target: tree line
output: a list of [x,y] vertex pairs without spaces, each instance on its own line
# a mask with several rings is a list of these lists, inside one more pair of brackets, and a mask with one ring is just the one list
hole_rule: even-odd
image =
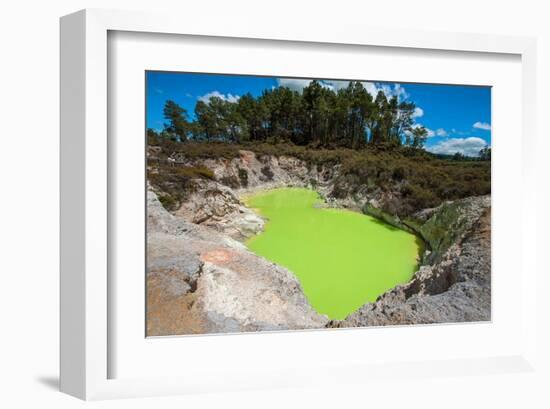
[[163,112],[166,122],[162,131],[147,130],[150,136],[181,142],[189,140],[214,142],[218,141],[238,143],[252,142],[291,143],[298,145],[312,145],[321,147],[336,146],[358,149],[370,145],[384,144],[394,146],[405,145],[419,148],[423,147],[428,134],[427,130],[414,122],[415,103],[399,101],[396,95],[388,98],[382,90],[374,97],[366,90],[361,82],[351,81],[347,87],[335,91],[323,86],[319,81],[313,80],[300,93],[283,86],[265,90],[256,98],[248,92],[234,103],[218,97],[212,97],[207,101],[198,100],[194,113],[195,119],[191,121],[186,110],[173,101],[166,101]]

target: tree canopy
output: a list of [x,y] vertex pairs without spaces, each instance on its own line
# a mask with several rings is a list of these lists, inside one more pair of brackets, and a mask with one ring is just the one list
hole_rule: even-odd
[[348,86],[336,91],[323,86],[319,81],[313,80],[305,87],[301,93],[285,87],[279,87],[264,91],[257,99],[249,93],[244,95],[236,103],[212,96],[208,101],[197,101],[194,113],[195,119],[190,122],[187,111],[172,100],[166,101],[163,112],[166,122],[163,130],[158,136],[179,142],[191,139],[198,141],[218,141],[238,143],[251,142],[291,143],[302,146],[311,145],[322,147],[332,146],[357,149],[370,145],[385,144],[395,146],[405,145],[420,148],[424,145],[428,132],[424,127],[414,122],[415,103],[411,102],[401,101],[395,96],[388,97],[381,91],[373,98],[360,81],[350,81]]

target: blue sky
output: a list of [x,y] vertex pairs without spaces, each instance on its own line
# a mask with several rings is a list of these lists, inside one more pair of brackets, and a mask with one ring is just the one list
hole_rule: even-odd
[[[491,87],[444,85],[363,81],[363,85],[373,96],[381,89],[389,96],[396,95],[402,100],[413,101],[417,107],[415,121],[428,129],[429,135],[425,149],[438,153],[454,153],[458,152],[474,157],[480,149],[491,144]],[[195,104],[200,99],[207,101],[212,95],[231,101],[237,101],[239,97],[248,92],[255,96],[260,95],[263,90],[278,86],[285,86],[300,91],[309,83],[310,79],[299,79],[227,75],[160,72],[148,71],[146,75],[147,79],[147,106],[146,119],[148,128],[162,129],[164,121],[162,112],[165,101],[169,99],[173,100],[188,111],[189,117],[193,120]],[[332,80],[320,80],[324,86],[335,89],[347,86],[348,81]]]

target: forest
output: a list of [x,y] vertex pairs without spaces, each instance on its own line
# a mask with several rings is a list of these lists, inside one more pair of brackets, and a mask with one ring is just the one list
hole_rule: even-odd
[[[147,141],[149,148],[156,149],[147,160],[151,171],[148,176],[151,184],[166,193],[160,199],[168,209],[173,210],[193,189],[197,178],[214,179],[213,171],[202,166],[170,162],[169,158],[184,156],[187,160],[199,164],[202,159],[238,158],[241,150],[253,151],[258,157],[287,156],[301,159],[310,166],[325,167],[339,166],[340,171],[332,193],[333,197],[344,197],[365,186],[370,190],[398,193],[399,200],[383,209],[389,213],[407,216],[422,209],[437,206],[444,201],[491,193],[491,147],[484,147],[475,158],[457,153],[450,155],[432,153],[425,150],[424,145],[428,134],[427,129],[415,122],[415,104],[411,102],[400,102],[396,96],[388,97],[381,91],[374,97],[358,82],[350,82],[348,86],[335,92],[314,80],[301,93],[282,86],[264,90],[257,98],[247,93],[234,102],[211,96],[207,102],[197,100],[192,118],[186,110],[170,99],[165,102],[163,112],[165,122],[162,130],[147,129]],[[222,183],[234,188],[246,186],[246,178],[238,176],[237,180],[221,180]]]
[[340,147],[359,149],[369,145],[408,146],[422,149],[428,134],[427,130],[414,122],[415,104],[411,102],[399,102],[397,96],[388,97],[380,90],[375,98],[365,89],[361,82],[351,81],[348,86],[336,92],[321,85],[319,81],[313,80],[301,93],[285,87],[278,87],[266,90],[256,98],[249,93],[244,95],[235,103],[213,96],[206,102],[198,100],[195,107],[194,120],[189,120],[189,113],[172,100],[166,101],[163,112],[166,122],[162,131],[148,130],[148,137],[179,142],[192,141],[245,143],[249,142],[290,143],[301,146],[326,147]]

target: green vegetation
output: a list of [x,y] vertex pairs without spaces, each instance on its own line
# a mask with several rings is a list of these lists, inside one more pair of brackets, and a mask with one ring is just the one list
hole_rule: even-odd
[[[189,142],[183,143],[161,140],[150,140],[150,145],[160,147],[158,155],[163,164],[170,155],[180,153],[191,162],[200,159],[231,159],[239,157],[239,150],[249,150],[255,152],[260,158],[264,156],[291,156],[303,160],[311,167],[340,167],[339,175],[334,184],[333,196],[342,197],[355,194],[365,188],[373,192],[378,189],[384,192],[392,192],[394,197],[383,204],[385,212],[403,217],[425,208],[434,207],[445,201],[471,196],[489,194],[491,190],[490,180],[491,164],[488,160],[465,158],[456,159],[451,156],[438,156],[416,148],[402,146],[397,148],[386,145],[367,146],[361,149],[337,148],[333,149],[304,147],[291,144],[248,143],[244,144]],[[189,191],[193,189],[192,177],[214,178],[207,170],[185,167],[180,171],[178,167],[160,166],[155,162],[149,164],[154,171],[150,172],[150,182],[179,200]],[[242,168],[237,179],[219,181],[231,187],[246,187],[248,175]],[[273,176],[269,167],[265,167],[261,173],[268,179]]]
[[[148,147],[155,147],[157,164],[150,161],[150,182],[173,199],[166,199],[174,208],[194,187],[193,179],[202,178],[213,179],[214,175],[209,170],[180,165],[173,162],[176,155],[192,163],[196,159],[232,159],[240,156],[239,150],[251,150],[259,156],[289,156],[301,159],[309,166],[340,168],[331,196],[344,197],[366,191],[389,192],[391,197],[384,201],[382,210],[393,215],[408,216],[421,209],[436,206],[447,200],[490,193],[490,173],[491,147],[481,149],[478,159],[459,155],[435,155],[424,150],[423,146],[427,137],[427,130],[414,122],[415,104],[411,102],[399,102],[396,96],[389,98],[381,91],[373,99],[360,82],[351,81],[347,87],[336,91],[324,87],[317,81],[312,81],[301,93],[282,87],[266,90],[257,99],[247,93],[234,103],[215,97],[196,103],[193,122],[189,120],[187,111],[172,101],[166,101],[164,111],[166,122],[162,131],[147,130]],[[246,169],[239,169],[237,177],[224,177],[220,182],[234,188],[248,186],[248,175]],[[273,179],[273,171],[266,165],[260,170],[265,180]]]
[[481,149],[479,153],[479,156],[480,160],[491,160],[491,149],[490,147],[486,147],[482,149]]
[[[150,169],[148,172],[148,180],[151,184],[159,189],[163,193],[159,195],[159,199],[165,208],[169,210],[177,210],[180,204],[190,193],[195,191],[196,185],[195,181],[198,179],[207,179],[214,180],[214,173],[208,168],[201,166],[194,167],[186,166],[174,166],[157,163],[150,164]],[[232,187],[238,187],[238,184]],[[151,165],[155,166],[152,169]]]
[[240,182],[240,185],[243,187],[247,187],[248,185],[248,172],[244,169],[239,168],[238,170],[238,174]]
[[381,222],[372,217],[345,210],[314,208],[315,203],[320,201],[317,193],[311,190],[295,188],[285,188],[263,192],[248,198],[245,203],[257,210],[269,220],[263,233],[248,240],[247,245],[252,251],[289,269],[299,278],[308,300],[317,311],[327,315],[332,319],[342,319],[365,303],[375,301],[378,296],[398,284],[408,282],[416,269],[422,246],[415,236]]
[[351,81],[348,86],[336,92],[321,85],[319,81],[313,80],[301,93],[285,87],[279,87],[263,91],[262,95],[257,98],[248,93],[235,102],[227,101],[218,97],[211,97],[207,102],[197,101],[194,112],[195,120],[189,121],[187,112],[173,101],[167,100],[164,109],[164,116],[167,121],[162,132],[155,135],[160,138],[182,142],[192,139],[196,141],[241,143],[250,142],[289,143],[302,146],[312,145],[318,147],[346,147],[356,149],[369,145],[388,144],[394,146],[404,145],[419,148],[423,146],[428,134],[427,130],[414,122],[415,103],[405,101],[399,102],[397,96],[388,97],[380,90],[374,99],[359,81]]
[[173,196],[170,195],[165,193],[158,196],[159,201],[160,201],[164,208],[171,210],[176,210],[177,204],[177,203]]

